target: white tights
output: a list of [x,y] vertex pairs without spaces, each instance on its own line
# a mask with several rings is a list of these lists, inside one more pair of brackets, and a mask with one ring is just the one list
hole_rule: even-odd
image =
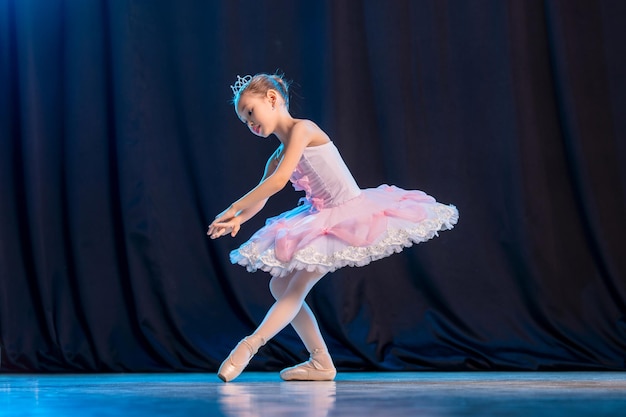
[[[266,314],[265,318],[252,335],[260,336],[267,342],[289,324],[291,324],[303,342],[308,351],[312,353],[317,350],[327,351],[327,347],[319,329],[317,322],[310,308],[305,301],[305,298],[312,288],[325,274],[317,272],[310,272],[301,269],[283,277],[273,277],[270,282],[270,290],[276,301]],[[238,349],[233,358],[234,363],[240,363],[247,359],[248,352]],[[332,368],[333,364],[329,355],[323,355],[320,359],[320,363],[326,368]]]

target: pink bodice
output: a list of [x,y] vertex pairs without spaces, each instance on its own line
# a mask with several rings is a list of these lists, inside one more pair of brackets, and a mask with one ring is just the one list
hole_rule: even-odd
[[306,193],[304,201],[309,203],[317,210],[334,207],[358,196],[361,192],[357,184],[332,141],[322,145],[305,148],[302,156],[290,179],[295,189]]

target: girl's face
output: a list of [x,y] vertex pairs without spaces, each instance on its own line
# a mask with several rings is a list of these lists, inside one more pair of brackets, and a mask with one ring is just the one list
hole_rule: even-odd
[[273,133],[276,125],[276,112],[272,109],[276,99],[269,93],[264,96],[253,94],[248,94],[244,93],[239,100],[237,108],[237,114],[240,120],[247,125],[251,132],[256,135],[262,137],[267,137]]

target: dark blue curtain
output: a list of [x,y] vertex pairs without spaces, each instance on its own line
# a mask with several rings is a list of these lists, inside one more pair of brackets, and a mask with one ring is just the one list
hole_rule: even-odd
[[[0,343],[3,372],[160,371],[214,371],[233,345],[256,327],[271,304],[267,276],[230,265],[227,253],[247,239],[267,218],[293,206],[301,195],[285,188],[233,239],[208,240],[204,233],[213,216],[257,183],[276,139],[260,140],[250,135],[233,114],[230,86],[237,74],[282,71],[293,81],[292,114],[315,120],[335,141],[362,188],[386,183],[425,191],[460,208],[461,221],[453,231],[363,268],[346,268],[324,278],[308,297],[340,370],[529,370],[626,369],[626,259],[623,241],[626,231],[626,1],[454,0],[341,1],[241,0],[0,0]],[[253,360],[250,369],[276,370],[308,356],[290,327],[270,342]]]

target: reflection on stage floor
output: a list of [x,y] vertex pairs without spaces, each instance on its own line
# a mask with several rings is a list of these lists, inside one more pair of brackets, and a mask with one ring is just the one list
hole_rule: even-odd
[[224,384],[213,374],[166,374],[0,375],[0,416],[114,416],[118,417],[149,416],[182,416],[279,417],[286,416],[317,417],[340,416],[552,416],[577,417],[591,415],[595,417],[626,415],[626,374],[614,372],[506,373],[340,373],[334,382],[282,382],[276,373],[260,373],[246,372],[234,382]]

